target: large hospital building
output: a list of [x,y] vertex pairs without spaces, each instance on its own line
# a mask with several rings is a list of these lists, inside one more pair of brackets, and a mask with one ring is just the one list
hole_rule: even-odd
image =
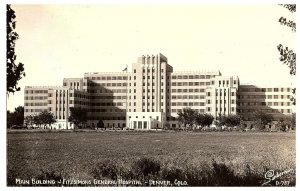
[[127,127],[131,129],[152,129],[168,127],[173,128],[180,126],[176,121],[177,113],[183,108],[188,107],[197,110],[201,113],[209,113],[215,117],[221,115],[238,114],[242,116],[244,120],[252,120],[254,112],[258,110],[262,110],[273,115],[275,119],[279,119],[284,115],[289,115],[293,113],[293,105],[290,99],[293,95],[292,91],[293,87],[258,87],[254,85],[241,85],[238,76],[222,76],[219,71],[207,71],[179,72],[173,71],[173,67],[169,65],[166,57],[160,53],[156,55],[144,55],[138,58],[137,62],[132,65],[133,70],[113,73],[85,73],[83,78],[64,78],[62,86],[25,86],[25,100],[24,102],[25,116],[37,114],[42,111],[52,111],[58,121],[54,125],[56,129],[70,129],[74,126],[67,120],[70,113],[70,107],[80,107],[88,109],[88,124],[94,128],[99,120],[103,120],[106,127]]

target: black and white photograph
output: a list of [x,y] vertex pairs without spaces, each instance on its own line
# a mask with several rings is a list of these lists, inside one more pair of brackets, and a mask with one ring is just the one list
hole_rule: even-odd
[[202,187],[215,187],[254,187],[258,189],[268,187],[296,187],[296,4],[268,3],[116,3],[82,3],[76,4],[27,4],[17,3],[5,4],[6,14],[6,90],[6,121],[5,126],[6,146],[6,187],[118,187]]

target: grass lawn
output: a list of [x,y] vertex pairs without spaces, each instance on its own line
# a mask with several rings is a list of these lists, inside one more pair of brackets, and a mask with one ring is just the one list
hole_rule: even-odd
[[127,163],[138,158],[145,157],[153,157],[166,165],[171,163],[180,166],[191,164],[199,167],[205,164],[211,165],[212,160],[223,162],[232,167],[236,173],[244,174],[245,165],[250,165],[252,169],[260,173],[264,173],[269,169],[280,170],[295,169],[296,164],[295,133],[263,132],[264,133],[252,132],[207,132],[203,133],[181,132],[82,132],[30,133],[7,133],[7,169],[8,177],[15,178],[27,178],[34,177],[42,171],[50,171],[54,170],[61,173],[63,177],[68,178],[88,179],[92,178],[91,172],[94,168],[96,164],[107,159],[123,163]]

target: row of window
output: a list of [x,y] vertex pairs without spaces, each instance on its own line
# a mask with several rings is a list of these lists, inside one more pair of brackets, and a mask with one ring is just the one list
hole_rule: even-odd
[[[224,103],[225,105],[227,101],[225,100],[216,100],[216,104],[220,104],[218,103],[223,104]],[[235,104],[235,100],[231,100],[231,104]],[[209,99],[208,101],[210,101]]]
[[[126,99],[126,96],[117,96],[105,95],[93,96],[89,96],[78,94],[76,96],[76,93],[74,97],[82,98],[91,99]],[[73,96],[71,95],[70,95],[71,97]]]
[[92,80],[127,80],[127,76],[100,76],[102,77],[98,76],[100,77],[85,77],[85,79]]
[[[79,82],[72,82],[74,83],[71,82],[69,83],[71,87],[74,86],[79,86]],[[65,82],[64,81],[63,86],[67,86],[67,83]]]
[[174,86],[206,86],[204,85],[209,86],[210,84],[210,82],[172,82],[171,85]]
[[73,97],[78,98],[89,99],[89,96],[84,94],[76,93],[72,94],[74,93],[70,93],[70,97],[71,97],[75,96]]
[[48,90],[25,90],[25,94],[43,94],[44,92],[44,94],[48,93]]
[[265,98],[270,99],[290,99],[291,97],[291,95],[239,95],[238,97],[241,99],[256,99],[254,98],[267,99]]
[[[223,95],[222,92],[217,93],[219,92],[216,92],[216,96],[226,96],[226,94],[227,96],[226,91],[224,91]],[[235,96],[237,94],[235,92],[231,92],[231,96]]]
[[[155,79],[155,76],[152,76],[152,79],[151,76],[147,76],[147,78],[148,80],[153,79]],[[142,79],[145,80],[146,78],[146,77],[144,74]],[[159,77],[162,79],[164,79],[164,76],[162,75]],[[134,76],[134,80],[136,80],[136,76]],[[169,79],[169,76],[167,76],[167,79]]]
[[[147,82],[147,86],[149,87],[150,85],[155,86],[155,84],[153,81],[152,84],[149,82]],[[145,88],[146,84],[143,80],[142,86],[144,86]],[[165,83],[161,82],[161,86],[164,86],[164,84]],[[167,86],[169,86],[169,83],[167,83]]]
[[[263,109],[261,110],[267,113],[291,113],[291,109]],[[238,112],[242,114],[249,113],[249,114],[253,114],[257,111],[259,110],[256,109],[239,109]]]
[[270,106],[289,106],[292,104],[289,102],[240,102],[239,105],[242,106],[267,106],[265,105]]
[[122,106],[126,103],[120,102],[100,102],[92,103],[86,102],[82,102],[75,100],[76,101],[70,100],[70,104],[79,104],[91,106]]
[[[171,112],[174,113],[178,113],[183,110],[181,109],[172,109]],[[205,109],[193,109],[199,112],[200,113],[205,113]]]
[[25,100],[47,100],[48,97],[46,96],[25,96]]
[[46,102],[34,102],[30,103],[25,103],[25,106],[47,106],[48,103]]
[[240,87],[239,91],[242,92],[290,92],[291,90],[291,88],[246,88]]
[[205,99],[205,96],[203,95],[172,95],[172,97],[170,98],[175,99]]
[[[216,112],[226,112],[226,107],[222,108],[221,106],[220,108],[216,108]],[[231,112],[235,112],[236,108],[235,107],[231,107]]]
[[196,93],[201,92],[205,92],[205,89],[172,89],[172,93],[194,93],[195,92]]
[[208,79],[213,78],[216,76],[214,75],[172,75],[172,79]]
[[25,112],[40,112],[47,111],[47,109],[25,109]]
[[126,93],[126,89],[108,89],[96,90],[92,90],[88,89],[87,92],[90,93]]
[[90,86],[93,87],[122,87],[122,86],[126,87],[127,85],[127,83],[92,83],[94,84]]
[[[222,87],[227,86],[228,88],[229,84],[229,80],[218,80],[219,84],[218,82],[219,86],[219,87],[224,86]],[[237,81],[235,80],[233,80],[233,84],[236,85],[237,83]]]
[[172,102],[171,105],[174,106],[205,106],[205,102]]

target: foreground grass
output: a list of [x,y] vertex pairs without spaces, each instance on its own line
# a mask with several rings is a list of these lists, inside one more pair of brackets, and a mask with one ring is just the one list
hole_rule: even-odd
[[[295,169],[295,133],[265,133],[231,132],[194,133],[182,132],[81,132],[75,133],[59,132],[57,133],[11,133],[7,134],[8,185],[14,185],[15,177],[26,179],[34,177],[43,177],[88,180],[96,178],[112,179],[116,177],[126,179],[130,178],[140,180],[145,178],[171,180],[175,178],[186,180],[189,186],[205,186],[210,185],[214,186],[225,185],[260,185],[265,181],[264,174],[269,170],[280,172],[291,169]],[[158,172],[143,173],[143,164],[148,165],[152,161],[159,166]],[[291,181],[291,185],[295,184],[294,175],[281,177]],[[116,169],[116,172],[106,173],[105,169]],[[230,175],[231,179],[221,180]],[[156,169],[151,165],[150,169]],[[149,162],[138,162],[145,160]]]

